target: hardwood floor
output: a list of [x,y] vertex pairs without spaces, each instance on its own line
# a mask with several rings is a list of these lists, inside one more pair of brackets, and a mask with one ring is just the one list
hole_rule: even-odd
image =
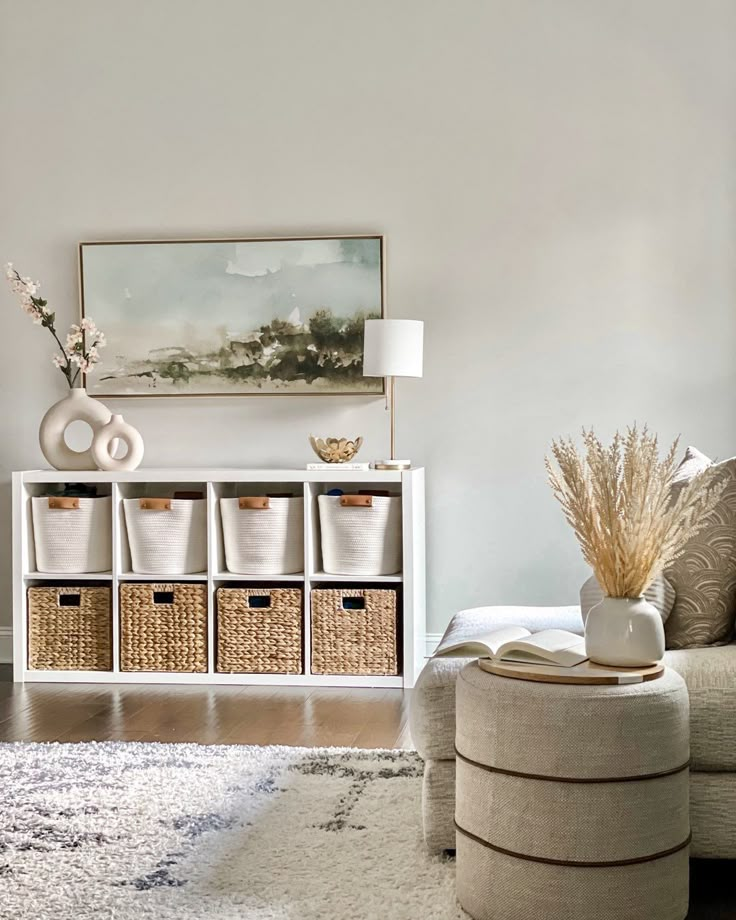
[[409,693],[401,690],[320,688],[205,687],[126,685],[117,686],[54,684],[12,684],[8,668],[0,676],[0,741],[59,741],[64,742],[112,740],[308,746],[352,746],[366,748],[411,748],[407,725]]

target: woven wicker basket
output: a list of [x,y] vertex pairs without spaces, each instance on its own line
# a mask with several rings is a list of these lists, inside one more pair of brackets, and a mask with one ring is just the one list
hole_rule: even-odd
[[29,669],[37,670],[108,671],[112,670],[112,638],[111,589],[106,587],[30,587],[28,591],[28,653]]
[[217,671],[224,673],[254,673],[303,674],[302,655],[302,590],[295,588],[223,588],[217,590]]
[[397,675],[397,591],[389,589],[314,589],[311,594],[312,648],[312,674],[388,675]]
[[120,585],[121,651],[121,671],[207,672],[207,589],[205,584],[142,584],[124,584]]

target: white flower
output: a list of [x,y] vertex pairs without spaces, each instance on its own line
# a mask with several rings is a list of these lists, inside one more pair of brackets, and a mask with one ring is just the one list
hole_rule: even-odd
[[13,262],[7,262],[5,268],[5,274],[7,279],[11,281],[15,279],[15,271],[13,267]]
[[90,363],[84,353],[80,349],[80,351],[68,354],[70,361],[75,364],[81,369],[86,372],[86,368]]
[[66,362],[64,358],[60,355],[56,355],[51,359],[54,366],[58,368],[62,368],[66,366]]
[[22,308],[33,320],[37,324],[41,324],[46,315],[46,311],[36,306],[28,295],[21,295],[21,304]]
[[92,371],[95,362],[89,360],[83,355],[75,355],[71,358],[78,366],[82,373],[88,373]]
[[81,322],[81,330],[90,333],[93,337],[97,332],[96,325],[92,319],[88,317],[84,317]]
[[[67,353],[75,353],[81,351],[83,339],[83,334],[80,332],[73,332],[66,335],[66,349]],[[72,330],[76,327],[72,326]]]

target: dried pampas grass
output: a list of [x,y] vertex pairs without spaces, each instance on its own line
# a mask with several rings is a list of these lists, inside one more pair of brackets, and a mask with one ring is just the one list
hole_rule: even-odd
[[556,467],[549,458],[545,459],[550,485],[578,539],[584,557],[608,597],[640,597],[656,576],[680,554],[686,542],[701,530],[707,516],[717,504],[726,484],[718,481],[719,473],[713,466],[683,486],[675,496],[672,492],[677,445],[677,439],[663,460],[659,459],[657,437],[634,426],[624,436],[617,432],[610,446],[604,447],[592,430],[583,432],[584,454],[579,454],[571,438],[554,441],[551,448]]

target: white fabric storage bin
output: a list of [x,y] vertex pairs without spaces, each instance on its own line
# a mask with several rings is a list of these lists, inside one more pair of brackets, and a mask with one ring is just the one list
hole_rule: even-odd
[[132,571],[139,574],[178,575],[204,572],[207,568],[206,514],[207,504],[206,500],[147,498],[136,498],[123,500]]
[[323,565],[325,573],[341,575],[362,575],[367,576],[388,575],[400,573],[402,565],[402,528],[401,497],[358,495],[346,495],[340,496],[318,495]]
[[47,573],[73,573],[78,574],[110,571],[112,567],[111,510],[111,497],[76,497],[48,496],[32,498],[32,512],[37,571]]
[[275,575],[301,573],[304,567],[304,506],[302,497],[243,497],[220,499],[220,504],[226,565],[228,571],[241,574]]

